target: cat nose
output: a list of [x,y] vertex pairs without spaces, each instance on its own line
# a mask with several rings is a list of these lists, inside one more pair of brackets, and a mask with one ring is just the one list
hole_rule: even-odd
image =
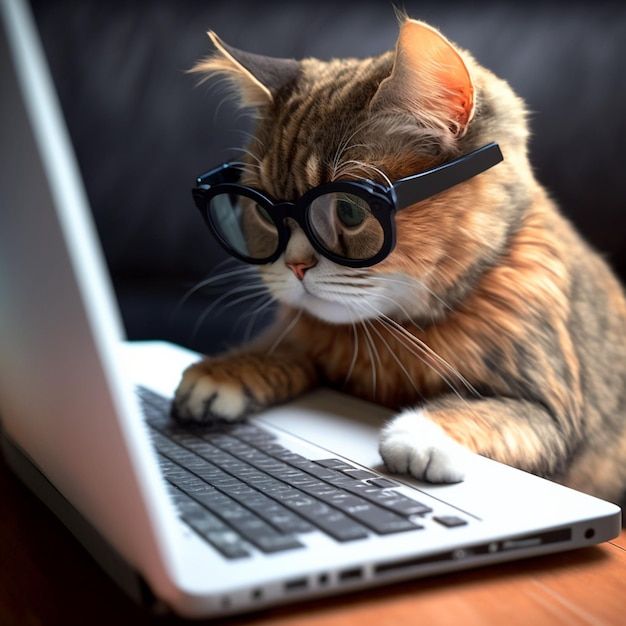
[[287,262],[286,264],[292,271],[299,280],[302,281],[306,272],[317,264],[317,260],[313,258],[309,260],[304,262]]

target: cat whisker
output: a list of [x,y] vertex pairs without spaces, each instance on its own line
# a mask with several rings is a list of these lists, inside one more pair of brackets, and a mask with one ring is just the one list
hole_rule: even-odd
[[[381,312],[379,312],[380,316],[403,331],[405,333],[411,337],[413,341],[419,343],[424,350],[436,359],[462,382],[465,387],[473,394],[477,397],[481,397],[481,395],[475,388],[459,371],[433,350],[430,346],[403,327],[394,320]],[[406,321],[415,327],[418,331],[422,332],[425,330],[417,324],[411,317],[409,313],[402,306],[396,305],[402,310],[406,317]]]
[[[393,328],[424,354],[429,356],[434,359],[451,374],[457,378],[469,392],[478,397],[482,396],[471,383],[454,367],[434,351],[424,342],[393,320],[382,314],[379,319],[389,327]],[[431,368],[435,370],[440,376],[444,377],[439,368],[435,368],[432,364],[429,364]],[[449,383],[452,389],[453,386]]]
[[299,309],[297,313],[291,321],[284,330],[274,342],[268,351],[268,354],[273,354],[280,344],[288,335],[293,329],[300,319],[303,313],[303,309]]
[[335,179],[340,160],[344,153],[350,148],[349,143],[358,133],[365,129],[368,125],[372,123],[368,118],[358,125],[348,137],[344,137],[348,133],[350,129],[346,129],[344,136],[340,142],[331,163],[332,168],[331,180]]
[[248,155],[249,157],[253,159],[257,167],[261,167],[263,163],[260,157],[247,148],[243,147],[231,147],[228,149]]
[[[248,299],[254,297],[258,297],[267,291],[266,287],[263,285],[244,285],[234,287],[212,302],[202,313],[199,317],[194,327],[192,336],[195,337],[201,326],[214,309],[227,298],[239,293],[246,292],[253,292],[248,294],[242,299]],[[229,303],[224,306],[224,309],[228,308],[242,301],[241,297],[234,302]]]
[[[381,298],[390,301],[394,307],[400,309],[411,324],[415,326],[418,330],[423,331],[423,329],[415,322],[410,318],[410,314],[398,303],[397,299],[388,296],[379,292],[375,292],[373,295],[374,298]],[[367,303],[371,306],[376,316],[383,315],[383,313],[377,309],[374,309],[371,303],[372,294],[371,293],[368,297]],[[390,320],[393,318],[389,318]]]
[[[348,152],[359,148],[363,148],[367,150],[370,150],[372,146],[367,144],[359,143],[353,143],[345,146],[342,150],[342,155]],[[342,171],[347,161],[342,161],[339,159],[336,163],[333,171],[335,179],[342,175]]]
[[383,178],[390,188],[392,186],[392,182],[388,176],[382,170],[375,166],[369,163],[364,162],[357,160],[349,160],[343,162],[339,169],[340,173],[347,165],[356,165],[364,169],[368,169],[373,171]]
[[[328,295],[342,297],[346,297],[347,296],[357,298],[368,298],[370,295],[360,292],[353,292],[353,293],[342,291],[343,292],[326,289],[324,289],[322,293],[316,294],[315,295],[323,299],[328,299],[323,296]],[[331,298],[327,298],[331,300]]]
[[224,280],[251,274],[255,271],[247,266],[233,270],[231,270],[216,275],[212,275],[196,284],[184,294],[183,299],[180,304],[184,303],[188,298],[199,290],[205,287]]
[[323,286],[331,285],[341,287],[367,288],[368,287],[373,288],[373,286],[362,283],[346,282],[342,281],[324,280],[318,280],[316,284]]
[[247,317],[250,318],[244,331],[243,339],[243,343],[246,344],[250,341],[252,330],[254,327],[258,318],[259,314],[275,303],[275,299],[272,295],[268,295],[261,305],[251,311],[245,313],[239,317],[238,323]]
[[375,343],[372,338],[366,325],[366,320],[361,320],[360,323],[365,333],[366,346],[370,346],[369,350],[370,356],[370,360],[372,367],[372,374],[373,398],[375,398],[378,378],[377,374],[378,366],[382,371],[382,363]]
[[[354,344],[353,353],[349,368],[343,383],[344,388],[347,385],[354,371],[354,370],[358,356],[359,346],[358,333],[355,322],[352,319],[350,322],[352,327],[353,333],[353,338]],[[351,309],[350,305],[347,305],[349,309]]]
[[352,133],[347,139],[346,136],[349,131],[349,125],[345,131],[338,145],[332,160],[329,165],[331,170],[331,180],[334,180],[339,161],[343,152],[343,147],[355,136],[358,131],[358,125],[357,130]]
[[[358,334],[355,322],[351,318],[350,323],[352,328],[353,334],[353,353],[349,368],[345,378],[342,386],[345,387],[350,379],[354,370],[358,354]],[[344,303],[353,317],[357,317],[355,309],[351,305],[348,301],[344,302]]]
[[242,135],[248,140],[256,141],[260,148],[263,149],[265,148],[265,144],[257,137],[253,134],[247,131],[240,129],[234,132],[238,132],[237,133]]
[[[408,332],[405,328],[373,306],[370,302],[365,301],[364,303],[372,311],[379,321],[383,322],[389,328],[394,328],[396,333],[400,333],[403,337],[424,354],[424,353],[436,360],[438,364],[447,369],[449,373],[453,375],[472,393],[478,397],[481,397],[479,393],[461,373],[433,350],[424,342],[413,334]],[[447,382],[450,387],[455,389],[439,368],[421,358],[424,363],[430,367]]]
[[[251,268],[246,266],[215,275],[210,274],[208,278],[202,280],[187,291],[178,302],[171,313],[171,317],[174,318],[189,299],[193,295],[202,289],[209,286],[217,286],[219,282],[229,278],[243,278],[246,283],[250,283],[256,278],[251,275],[255,271]],[[224,261],[217,265],[215,269],[225,264]]]
[[[443,361],[442,365],[447,365],[452,371],[451,373],[456,374],[460,376],[460,373],[443,359],[422,341],[410,333],[403,327],[399,324],[374,307],[371,303],[365,302],[376,318],[380,322],[390,331],[394,331],[395,339],[401,339],[400,343],[423,363],[429,367],[445,380],[450,387],[453,388],[452,384],[441,370],[431,363],[422,358],[430,349],[432,353],[431,357],[435,357]],[[406,342],[409,341],[416,349],[420,350],[421,354],[417,354],[408,347]]]
[[465,402],[465,400],[459,392],[451,379],[447,376],[445,372],[430,360],[426,359],[427,354],[422,350],[420,345],[416,344],[403,334],[399,332],[396,328],[387,324],[382,320],[380,320],[383,325],[389,332],[407,351],[418,359],[423,364],[434,371],[444,382],[447,386],[457,397]]
[[[446,384],[451,391],[464,405],[469,414],[477,418],[478,416],[473,407],[472,403],[468,402],[467,398],[462,395],[457,388],[444,373],[430,362],[426,360],[419,354],[414,351],[403,339],[406,339],[403,334],[399,334],[397,329],[387,325],[387,328],[395,337],[405,349],[418,358],[425,365],[437,373]],[[411,343],[414,347],[419,349],[421,346]],[[482,397],[476,390],[477,397]]]
[[[349,294],[353,299],[357,298],[362,299],[363,304],[367,305],[377,319],[386,321],[388,326],[390,324],[396,327],[397,332],[402,333],[416,348],[436,361],[441,367],[446,369],[454,376],[472,393],[479,396],[478,392],[466,378],[455,368],[423,341],[414,335],[408,332],[405,328],[373,306],[371,304],[369,294]],[[377,293],[374,297],[379,297],[392,302],[394,306],[400,309],[406,317],[408,322],[415,326],[418,330],[424,331],[416,322],[412,320],[410,314],[395,300],[384,294]],[[333,296],[347,306],[349,303],[346,297],[346,293],[333,291],[327,289],[325,293]],[[442,370],[422,359],[421,360],[435,371],[440,375],[452,389],[454,387],[448,378],[444,375]],[[352,306],[348,308],[353,312]],[[324,297],[320,293],[318,297]],[[362,320],[361,323],[368,321]]]
[[388,351],[391,356],[401,369],[416,393],[421,396],[421,392],[416,385],[415,382],[404,365],[392,349],[381,333],[376,328],[374,323],[365,321],[376,334],[386,347]]
[[398,279],[382,276],[372,276],[371,280],[390,283],[401,284],[407,286],[414,286],[425,290],[445,308],[450,311],[453,310],[451,306],[437,294],[432,290],[422,281],[407,277],[407,280]]
[[368,277],[367,275],[349,275],[337,277],[337,275],[331,274],[326,275],[319,275],[319,280],[329,284],[334,284],[342,286],[367,286],[367,282],[359,282],[362,281],[367,281]]
[[[404,341],[402,335],[397,333],[396,329],[386,326],[389,331],[404,348],[420,360],[425,365],[433,370],[445,383],[449,389],[463,404],[468,413],[476,418],[479,418],[472,404],[460,393],[458,389],[448,377],[438,368],[433,365],[433,363],[426,360],[418,353],[411,349],[411,346]],[[419,348],[419,346],[412,344],[415,348]]]

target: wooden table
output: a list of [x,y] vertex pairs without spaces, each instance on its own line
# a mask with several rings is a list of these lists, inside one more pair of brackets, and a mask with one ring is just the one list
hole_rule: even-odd
[[[284,626],[445,626],[626,625],[626,534],[625,530],[617,539],[597,547],[427,579],[264,611],[251,615],[213,621],[225,625]],[[186,623],[173,617],[155,618],[143,612],[121,593],[51,513],[11,475],[4,463],[0,460],[0,626],[98,626],[158,624],[164,626]]]

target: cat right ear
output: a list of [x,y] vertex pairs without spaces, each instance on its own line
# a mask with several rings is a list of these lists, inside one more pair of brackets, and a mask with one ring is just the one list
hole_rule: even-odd
[[222,74],[237,88],[243,107],[261,108],[272,104],[276,93],[283,87],[296,79],[300,71],[300,64],[295,59],[283,59],[259,55],[239,50],[223,42],[212,30],[208,34],[216,50],[215,54],[199,61],[189,72],[204,74],[200,82],[204,82],[212,76]]

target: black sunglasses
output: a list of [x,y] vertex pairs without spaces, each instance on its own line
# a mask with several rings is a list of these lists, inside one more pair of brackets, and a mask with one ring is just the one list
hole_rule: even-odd
[[336,181],[323,184],[308,191],[294,202],[278,201],[259,190],[239,184],[243,163],[226,163],[198,177],[192,193],[196,204],[209,228],[218,241],[232,256],[251,264],[263,264],[275,262],[285,250],[291,233],[286,218],[294,219],[302,229],[317,252],[334,262],[348,267],[367,267],[382,261],[395,246],[395,212],[412,205],[469,179],[491,168],[504,159],[497,143],[490,143],[470,153],[428,170],[396,181],[390,187],[371,181]]

